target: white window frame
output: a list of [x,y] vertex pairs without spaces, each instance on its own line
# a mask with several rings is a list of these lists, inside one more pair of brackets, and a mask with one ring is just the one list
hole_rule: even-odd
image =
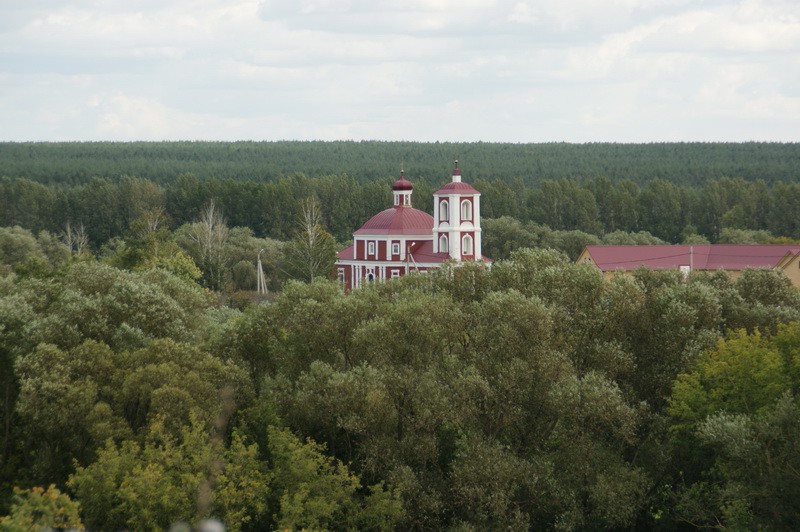
[[461,220],[466,221],[472,221],[472,201],[466,199],[461,202]]
[[441,235],[439,239],[439,252],[449,252],[449,250],[448,239],[446,235]]
[[473,238],[468,234],[462,237],[462,255],[473,255],[474,253]]
[[447,200],[442,200],[439,205],[439,221],[449,221],[449,204]]
[[374,241],[371,241],[367,243],[367,255],[370,256],[374,256],[376,251],[376,246]]
[[392,255],[399,255],[400,253],[400,244],[398,243],[392,243],[391,250]]
[[338,282],[343,283],[345,282],[345,269],[341,267],[337,269],[337,278]]
[[391,278],[399,278],[400,276],[400,270],[399,270],[396,269],[391,271]]

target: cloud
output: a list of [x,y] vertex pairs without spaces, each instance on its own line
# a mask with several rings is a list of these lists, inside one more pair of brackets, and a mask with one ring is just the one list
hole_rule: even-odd
[[0,79],[5,91],[0,103],[0,137],[7,139],[205,139],[356,138],[440,140],[579,141],[608,140],[746,140],[757,138],[800,140],[796,125],[800,76],[800,4],[792,0],[606,0],[572,0],[555,3],[542,0],[284,0],[196,0],[117,2],[106,0],[41,1],[0,6]]

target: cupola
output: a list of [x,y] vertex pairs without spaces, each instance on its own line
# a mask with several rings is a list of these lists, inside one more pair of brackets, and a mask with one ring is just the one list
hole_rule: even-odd
[[401,170],[400,178],[396,180],[392,187],[394,198],[394,207],[411,207],[411,195],[413,190],[413,186],[410,181],[406,180],[404,176],[404,172]]

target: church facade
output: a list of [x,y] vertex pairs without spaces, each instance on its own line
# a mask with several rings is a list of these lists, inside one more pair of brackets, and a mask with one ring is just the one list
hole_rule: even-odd
[[460,263],[464,261],[476,261],[491,262],[481,254],[480,194],[475,188],[461,180],[461,173],[456,160],[451,180],[433,194],[433,216],[412,207],[413,185],[402,175],[393,185],[393,206],[373,216],[353,233],[353,243],[337,254],[336,275],[347,291],[369,283],[403,276],[411,272],[424,272],[447,263]]

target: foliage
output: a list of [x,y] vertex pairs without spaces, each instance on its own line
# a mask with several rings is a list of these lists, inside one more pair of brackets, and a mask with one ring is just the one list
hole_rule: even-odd
[[298,224],[294,237],[287,245],[284,252],[285,256],[285,267],[291,277],[308,282],[313,282],[316,277],[330,277],[336,258],[336,244],[333,237],[322,226],[322,216],[319,200],[312,197],[302,202]]
[[57,277],[48,280],[30,279],[19,282],[9,297],[22,310],[26,308],[30,319],[12,322],[7,325],[7,334],[18,334],[26,339],[16,346],[21,351],[28,351],[38,343],[46,342],[65,347],[74,347],[86,339],[93,339],[115,347],[139,347],[151,338],[168,337],[178,340],[187,340],[203,329],[204,313],[210,304],[210,296],[196,285],[177,278],[165,271],[149,270],[138,272],[128,272],[91,261],[82,261],[69,264]]
[[325,142],[309,141],[241,142],[176,142],[0,143],[0,174],[25,177],[40,182],[85,183],[93,176],[105,176],[117,179],[134,175],[161,183],[170,182],[190,172],[203,180],[216,177],[256,180],[273,180],[299,172],[314,177],[342,174],[363,182],[378,176],[395,175],[401,162],[413,158],[415,164],[405,170],[409,178],[416,181],[421,176],[446,175],[456,152],[477,179],[499,178],[510,183],[520,177],[527,186],[544,179],[626,179],[645,181],[658,177],[686,184],[703,184],[707,179],[728,176],[774,181],[791,179],[798,174],[798,143],[665,143],[643,144],[594,143],[586,144],[550,143],[530,144],[484,143],[348,141]]
[[79,504],[72,501],[68,495],[61,492],[53,483],[46,490],[41,487],[34,487],[29,490],[14,488],[14,496],[10,514],[0,519],[0,529],[12,532],[19,532],[36,531],[53,528],[64,529],[75,529],[84,530],[79,513]]
[[[401,507],[395,495],[380,485],[371,486],[362,498],[360,479],[342,463],[324,454],[324,447],[310,441],[303,443],[287,430],[269,427],[268,463],[261,459],[256,443],[248,444],[239,433],[234,433],[229,446],[223,446],[220,439],[210,438],[203,423],[195,419],[175,437],[158,419],[151,424],[144,446],[130,440],[118,445],[110,441],[99,453],[96,461],[86,467],[78,466],[68,483],[84,506],[87,525],[96,529],[143,528],[150,530],[164,530],[177,520],[193,522],[212,516],[221,517],[228,530],[252,529],[265,527],[285,529],[390,529],[401,515]],[[208,492],[207,502],[202,503],[204,490]]]
[[[190,425],[184,426],[178,437],[169,432],[160,419],[151,423],[144,446],[130,440],[118,445],[109,440],[99,453],[96,461],[86,467],[78,466],[68,482],[85,509],[84,515],[88,527],[98,529],[121,529],[126,527],[165,531],[174,522],[180,520],[195,522],[213,515],[223,518],[229,530],[239,530],[248,523],[259,518],[266,511],[269,477],[264,464],[257,459],[256,444],[247,445],[240,436],[234,435],[230,446],[224,449],[220,440],[209,437],[204,423],[194,418]],[[211,503],[205,508],[198,501],[206,484],[211,486]]]
[[676,463],[687,467],[675,504],[675,518],[699,526],[716,526],[740,529],[794,529],[800,522],[796,502],[800,487],[800,454],[796,445],[800,432],[800,418],[796,396],[799,359],[796,348],[800,324],[782,325],[774,337],[764,337],[757,330],[751,334],[738,331],[706,353],[691,372],[680,375],[676,381],[669,408],[672,424],[670,429],[676,452]]
[[[25,446],[31,454],[32,464],[31,474],[43,477],[57,475],[63,478],[72,458],[86,464],[109,437],[117,441],[134,438],[142,441],[145,429],[157,419],[162,419],[163,430],[177,434],[192,415],[209,426],[222,410],[221,393],[227,388],[233,389],[235,402],[244,408],[253,399],[243,370],[200,351],[196,347],[167,340],[154,341],[146,348],[130,352],[115,353],[106,345],[89,340],[67,352],[47,344],[39,344],[33,351],[18,358],[15,369],[20,385],[17,405]],[[75,424],[74,419],[82,419],[83,423]]]
[[359,477],[353,473],[341,462],[324,454],[325,447],[310,440],[304,444],[287,430],[269,427],[269,447],[271,459],[274,465],[273,477],[273,489],[279,497],[279,513],[273,516],[278,529],[356,529],[391,530],[402,515],[402,510],[396,495],[379,484],[369,486],[369,495],[360,501],[356,493],[361,487]]
[[52,274],[54,269],[66,263],[69,257],[66,247],[62,244],[48,232],[42,230],[37,239],[29,230],[17,226],[13,227],[0,227],[0,275],[14,272],[23,277],[33,276],[38,277],[44,277]]
[[[691,274],[646,270],[605,279],[593,266],[573,264],[570,255],[601,237],[580,228],[556,229],[503,216],[485,221],[504,237],[486,241],[501,257],[490,268],[472,263],[392,280],[345,294],[337,283],[318,278],[309,283],[290,281],[266,303],[235,309],[223,306],[227,300],[158,264],[183,251],[194,253],[184,229],[171,233],[153,202],[205,206],[208,198],[191,190],[223,184],[183,177],[184,193],[164,197],[142,180],[124,181],[135,198],[124,237],[108,242],[102,261],[72,254],[49,233],[13,228],[0,235],[11,243],[0,290],[0,506],[10,509],[12,485],[68,484],[81,506],[85,523],[95,529],[166,528],[176,520],[223,519],[230,529],[318,528],[355,529],[602,529],[671,527],[686,524],[748,528],[796,528],[797,392],[800,387],[800,326],[800,298],[784,276],[765,270],[746,271],[735,281],[722,272]],[[258,254],[273,273],[281,267],[281,245],[242,227],[229,227],[221,252],[223,268],[204,274],[227,287],[247,283]],[[594,227],[607,240],[656,242],[653,235],[623,225],[631,221],[619,207],[642,196],[631,183],[596,180],[584,184],[594,195],[597,212],[613,213],[614,223]],[[735,180],[706,190],[717,211],[706,223],[740,224],[752,214],[728,205],[742,195]],[[296,176],[280,182],[285,201],[296,209],[316,184],[327,183],[327,201],[337,198],[337,179],[315,181]],[[684,236],[697,234],[681,219],[663,226]],[[257,197],[267,185],[251,182],[237,201]],[[694,213],[687,195],[661,183],[664,193],[674,193]],[[577,192],[573,185],[551,184],[548,192]],[[524,203],[507,204],[497,211],[524,213]],[[20,268],[32,256],[42,266]]]
[[[71,250],[77,233],[96,250],[114,238],[129,234],[141,220],[162,212],[165,227],[184,227],[178,242],[205,273],[205,285],[224,287],[224,270],[243,259],[229,260],[200,246],[198,220],[212,202],[231,227],[247,227],[257,236],[289,241],[295,233],[303,199],[318,197],[322,224],[339,243],[351,239],[352,231],[377,211],[389,205],[391,176],[397,174],[397,166],[413,149],[415,165],[407,173],[414,182],[418,208],[431,212],[430,192],[449,179],[451,154],[460,152],[469,180],[481,191],[484,218],[512,217],[524,225],[544,226],[553,231],[577,231],[599,238],[621,231],[635,236],[645,232],[666,242],[768,242],[800,238],[799,185],[793,182],[798,170],[797,144],[659,144],[649,145],[593,144],[585,145],[551,144],[536,145],[355,142],[130,143],[0,144],[0,175],[10,176],[0,178],[0,224],[65,236]],[[521,243],[496,253],[492,242],[487,242],[487,255],[499,260],[518,247],[531,247],[535,242]]]

